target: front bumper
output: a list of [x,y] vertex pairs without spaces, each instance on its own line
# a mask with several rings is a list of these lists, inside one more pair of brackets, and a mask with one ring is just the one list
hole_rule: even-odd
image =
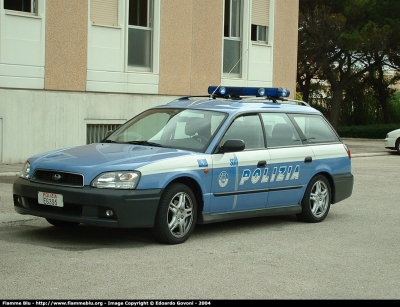
[[394,138],[388,138],[384,139],[384,146],[385,148],[394,150],[395,148],[396,139]]
[[[42,184],[32,182],[26,179],[18,178],[13,185],[13,198],[15,211],[21,214],[25,214],[52,219],[81,223],[94,226],[122,228],[145,228],[154,226],[154,221],[160,197],[163,191],[162,189],[137,190],[125,190],[103,189],[93,188],[86,186],[82,188],[76,188]],[[60,194],[63,194],[64,207],[58,207],[43,205],[38,203],[38,191]],[[104,213],[109,209],[113,210],[114,215],[109,217]]]

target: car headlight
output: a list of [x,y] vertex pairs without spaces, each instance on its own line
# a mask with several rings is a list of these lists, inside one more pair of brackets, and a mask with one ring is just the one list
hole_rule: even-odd
[[135,189],[139,181],[140,177],[140,172],[132,171],[118,171],[116,172],[109,172],[101,174],[94,179],[91,184],[92,187],[100,188],[123,189]]
[[22,169],[19,174],[19,177],[26,179],[28,179],[30,171],[30,163],[27,161],[26,161]]

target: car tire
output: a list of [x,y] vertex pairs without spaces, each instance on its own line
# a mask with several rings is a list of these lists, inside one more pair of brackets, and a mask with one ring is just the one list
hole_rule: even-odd
[[75,227],[79,225],[81,223],[77,222],[72,222],[59,220],[46,218],[47,222],[54,226],[59,227],[64,227],[66,228],[71,227]]
[[161,197],[155,219],[155,224],[152,230],[153,237],[160,243],[169,244],[179,244],[184,242],[189,238],[193,231],[197,220],[197,208],[196,199],[191,189],[186,185],[178,183],[174,183],[167,187]]
[[298,219],[302,221],[311,223],[315,223],[323,221],[326,217],[329,211],[331,202],[331,189],[330,184],[326,177],[322,175],[317,175],[310,181],[308,185],[301,204],[302,208],[302,212],[297,215]]
[[398,155],[399,153],[400,155],[400,139],[397,139],[395,145],[395,149]]

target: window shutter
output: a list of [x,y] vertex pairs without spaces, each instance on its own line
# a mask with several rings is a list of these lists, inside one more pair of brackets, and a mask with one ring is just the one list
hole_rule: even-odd
[[262,26],[269,26],[269,14],[270,0],[253,0],[252,3],[252,24]]
[[118,0],[90,0],[90,17],[93,24],[103,25],[110,26],[118,26]]

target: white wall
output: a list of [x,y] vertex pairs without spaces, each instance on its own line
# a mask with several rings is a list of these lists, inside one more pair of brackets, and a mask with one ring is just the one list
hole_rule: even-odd
[[29,90],[0,89],[0,118],[3,122],[2,134],[0,146],[0,153],[2,152],[0,163],[23,163],[29,156],[59,148],[86,144],[86,123],[121,123],[150,107],[169,102],[177,97],[173,96],[117,94],[47,91],[39,90],[35,91]]
[[275,1],[270,0],[269,19],[268,44],[261,44],[256,42],[252,42],[249,38],[249,49],[248,86],[258,86],[264,84],[263,86],[273,86],[273,53],[274,31],[274,23],[275,13],[274,15],[275,7]]
[[43,89],[44,85],[45,47],[45,0],[42,1],[37,15],[22,12],[3,10],[3,0],[0,0],[1,9],[0,10],[0,87]]
[[127,45],[127,23],[128,13],[126,8],[127,0],[119,1],[119,26],[115,27],[107,26],[101,26],[93,24],[90,19],[90,10],[89,8],[88,29],[88,55],[87,80],[86,91],[129,93],[154,94],[158,94],[159,75],[160,15],[160,0],[154,0],[153,39],[152,47],[153,51],[152,72],[139,72],[127,71],[126,63]]

